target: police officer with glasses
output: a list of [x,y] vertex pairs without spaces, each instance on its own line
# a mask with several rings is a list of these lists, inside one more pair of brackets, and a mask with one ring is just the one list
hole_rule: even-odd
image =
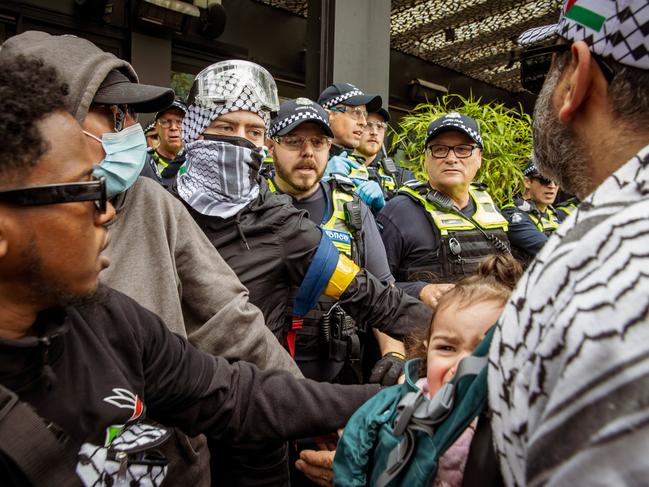
[[365,158],[354,152],[360,144],[367,124],[368,112],[375,112],[381,108],[382,100],[379,95],[367,95],[355,86],[349,83],[336,83],[323,90],[318,99],[318,103],[327,111],[334,136],[333,144],[330,153],[330,158],[326,171],[326,177],[334,173],[341,174],[352,179],[357,194],[372,210],[376,215],[386,203],[380,184],[371,180],[365,164]]
[[507,223],[482,185],[472,182],[481,164],[482,138],[476,120],[453,111],[431,122],[428,128],[425,143],[426,158],[425,163],[429,179],[425,184],[417,181],[407,183],[379,214],[377,220],[386,249],[391,271],[398,281],[410,281],[404,289],[411,294],[419,293],[420,299],[434,304],[439,293],[447,289],[449,284],[475,271],[480,260],[489,254],[510,252],[506,234]]
[[[333,135],[327,114],[319,105],[305,97],[283,103],[269,128],[269,144],[276,175],[268,180],[271,190],[291,196],[294,207],[307,211],[310,220],[320,226],[339,250],[361,267],[365,267],[384,283],[393,283],[383,245],[371,211],[354,192],[354,186],[349,178],[336,174],[326,181],[322,180]],[[370,375],[370,371],[379,358],[377,345],[365,324],[356,322],[339,307],[334,299],[322,296],[317,306],[304,317],[296,339],[295,358],[305,376],[318,380],[347,383],[380,382],[384,385],[395,384],[400,374],[404,353],[403,344],[378,331],[373,331],[384,359]]]

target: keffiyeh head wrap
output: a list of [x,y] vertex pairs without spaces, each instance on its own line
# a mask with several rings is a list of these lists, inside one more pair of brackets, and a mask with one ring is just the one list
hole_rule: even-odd
[[185,145],[198,139],[198,138],[212,122],[220,116],[229,113],[239,111],[249,111],[257,114],[262,118],[267,129],[270,122],[270,113],[264,109],[262,104],[253,93],[250,87],[245,86],[237,99],[223,103],[197,104],[193,104],[189,107],[188,111],[183,120],[183,141]]
[[[187,172],[179,177],[177,186],[180,197],[201,214],[226,218],[233,216],[259,195],[259,187],[256,181],[262,158],[260,150],[247,140],[235,137],[205,135],[205,140],[199,140],[209,125],[221,115],[238,111],[248,111],[261,116],[267,130],[270,120],[270,107],[274,106],[273,100],[277,98],[276,86],[269,73],[259,66],[243,61],[226,61],[209,67],[197,76],[193,90],[198,86],[198,94],[190,106],[183,120],[183,140],[186,150]],[[234,66],[238,69],[219,70],[219,66],[226,68]],[[264,92],[267,99],[264,104]],[[261,84],[260,79],[267,82]]]

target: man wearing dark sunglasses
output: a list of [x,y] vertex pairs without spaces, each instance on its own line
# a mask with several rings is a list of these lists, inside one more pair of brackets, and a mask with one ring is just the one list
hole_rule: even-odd
[[526,266],[544,245],[550,235],[559,227],[560,221],[552,205],[556,198],[559,189],[557,184],[539,173],[532,158],[526,165],[523,172],[524,194],[502,207],[502,212],[509,222],[507,233],[514,253]]
[[[159,318],[123,294],[98,284],[98,275],[110,262],[100,253],[108,242],[107,225],[116,214],[113,205],[106,201],[105,180],[93,181],[93,161],[88,150],[88,140],[75,120],[66,110],[68,87],[61,82],[54,68],[44,66],[42,61],[21,56],[0,57],[0,141],[4,150],[0,156],[0,417],[0,476],[3,485],[161,485],[167,460],[158,452],[170,438],[167,430],[159,424],[177,426],[192,436],[203,432],[215,439],[262,441],[322,434],[342,426],[351,413],[377,390],[377,386],[339,386],[296,379],[287,372],[263,371],[243,362],[231,365],[226,360],[200,352],[167,329]],[[171,485],[190,485],[186,479],[178,479]]]
[[[154,112],[168,106],[173,100],[173,91],[167,88],[140,84],[131,65],[100,49],[85,39],[73,36],[52,36],[43,32],[28,31],[8,39],[0,51],[0,61],[22,53],[55,62],[61,77],[68,84],[67,109],[83,127],[91,159],[106,179],[107,192],[117,208],[117,214],[111,223],[111,241],[104,253],[113,264],[101,275],[102,282],[126,294],[160,316],[172,331],[189,339],[196,346],[207,352],[233,360],[246,360],[262,368],[284,369],[301,376],[295,363],[267,328],[262,312],[249,302],[247,290],[181,204],[157,183],[147,178],[138,177],[144,164],[146,146],[133,117],[133,111]],[[169,478],[175,472],[191,485],[209,485],[209,475],[203,475],[208,458],[204,438],[189,444],[186,438],[174,435],[181,451],[172,457],[184,467],[172,463]]]
[[[645,0],[569,0],[564,3],[557,25],[534,28],[522,34],[518,41],[524,50],[548,47],[553,54],[536,64],[536,89],[542,86],[535,108],[533,126],[535,163],[542,174],[582,201],[543,246],[514,291],[493,336],[489,360],[488,383],[494,445],[506,485],[646,485],[649,474],[645,448],[649,443],[649,162],[649,2]],[[528,85],[530,59],[540,60],[533,52],[523,58],[523,86]]]

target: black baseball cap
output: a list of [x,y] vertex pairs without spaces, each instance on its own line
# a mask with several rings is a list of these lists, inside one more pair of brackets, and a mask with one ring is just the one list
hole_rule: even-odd
[[155,116],[155,121],[163,114],[168,111],[173,110],[177,110],[182,112],[184,117],[186,114],[188,109],[186,104],[179,98],[175,98],[172,103],[157,112]]
[[428,127],[425,145],[433,138],[442,132],[451,131],[458,131],[465,134],[478,144],[481,149],[483,148],[483,142],[477,122],[473,119],[457,112],[451,112],[431,122]]
[[171,104],[174,99],[174,93],[172,89],[168,88],[137,83],[132,82],[127,76],[117,70],[111,70],[101,84],[98,89],[93,98],[92,103],[96,104],[115,105],[129,105],[134,111],[144,113],[151,113]]
[[533,159],[530,159],[527,163],[523,171],[523,175],[529,177],[541,175],[540,174],[538,170]]
[[373,112],[372,112],[368,110],[368,112],[372,113],[376,113],[383,117],[383,118],[386,123],[390,121],[390,116],[388,110],[382,107],[381,107]]
[[325,89],[318,98],[318,102],[323,108],[328,109],[339,104],[344,104],[354,106],[365,105],[368,112],[376,112],[382,107],[382,98],[378,95],[367,95],[355,86],[349,83],[335,83]]
[[328,116],[326,112],[320,105],[309,99],[303,97],[285,102],[281,105],[276,116],[271,122],[268,133],[269,137],[281,136],[286,135],[303,123],[308,122],[315,123],[321,126],[327,136],[333,138],[334,135],[331,129]]

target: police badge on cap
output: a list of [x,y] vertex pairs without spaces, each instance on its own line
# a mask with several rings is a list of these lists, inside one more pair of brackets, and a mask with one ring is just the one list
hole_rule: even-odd
[[269,129],[268,136],[273,137],[286,135],[303,123],[308,122],[315,123],[321,126],[327,136],[333,138],[333,134],[329,122],[329,118],[325,110],[318,104],[307,98],[302,97],[294,100],[288,101],[281,105],[277,115],[272,121]]
[[464,133],[474,141],[482,150],[483,146],[483,142],[477,122],[468,116],[455,112],[451,112],[435,120],[428,126],[425,144],[442,132],[455,130]]

